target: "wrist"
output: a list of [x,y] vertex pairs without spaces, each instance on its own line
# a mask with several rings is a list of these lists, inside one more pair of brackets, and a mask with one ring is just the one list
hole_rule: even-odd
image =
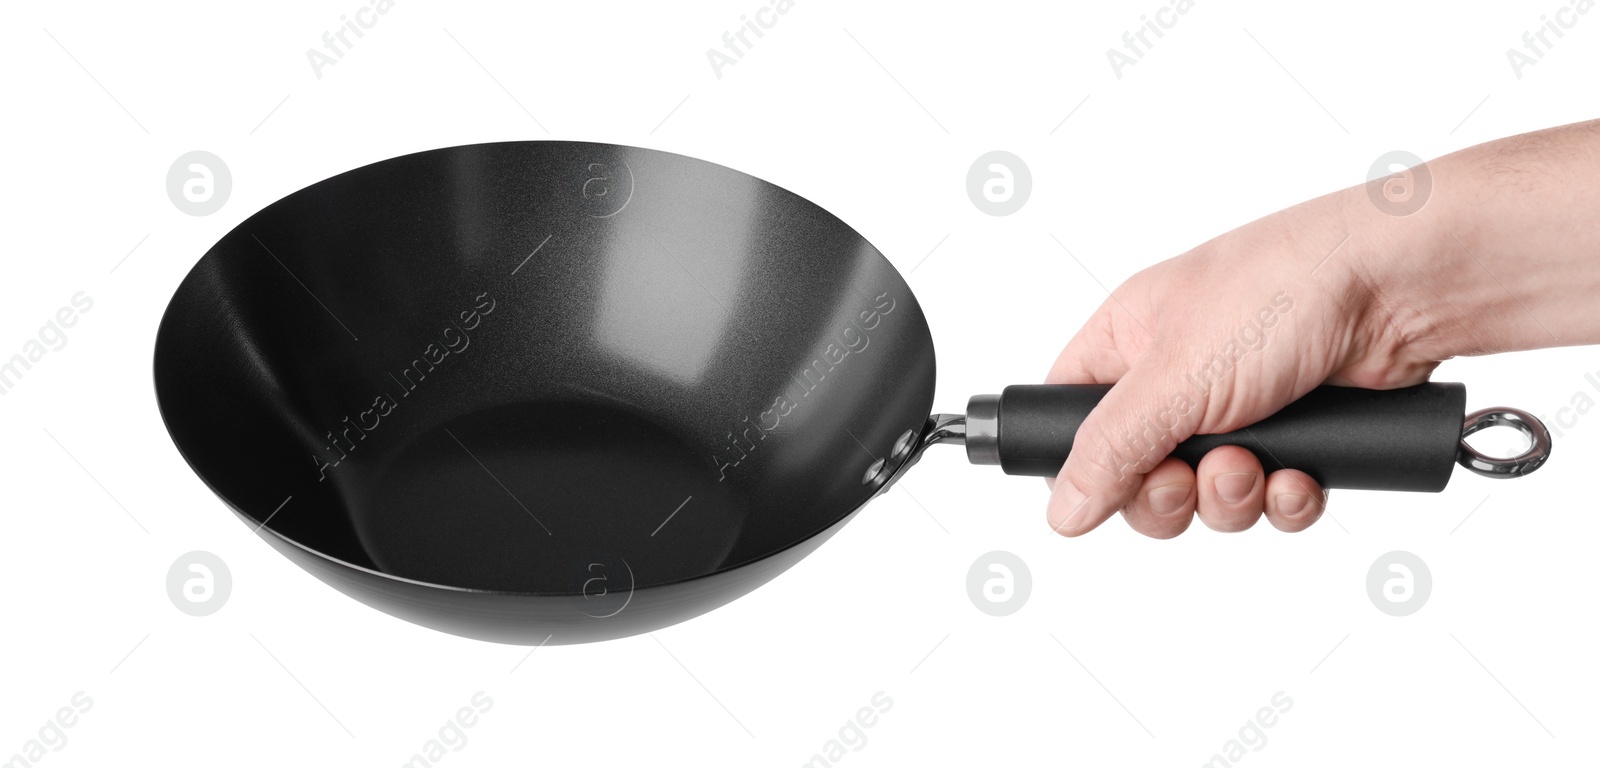
[[1371,254],[1380,275],[1393,282],[1396,297],[1416,307],[1405,332],[1436,358],[1600,342],[1600,323],[1595,322],[1594,297],[1600,294],[1600,270],[1592,267],[1600,246],[1600,230],[1590,212],[1600,207],[1600,188],[1594,169],[1600,168],[1600,120],[1518,136],[1476,146],[1427,163],[1432,188],[1426,204],[1412,215],[1373,223],[1415,259]]
[[[1454,356],[1483,354],[1528,346],[1507,331],[1515,326],[1506,322],[1520,301],[1486,269],[1481,253],[1500,250],[1482,214],[1483,187],[1468,168],[1453,155],[1409,169],[1408,173],[1343,190],[1346,225],[1351,233],[1348,281],[1366,310],[1364,314],[1383,355],[1407,363],[1431,365]],[[1413,198],[1396,205],[1397,192],[1425,196],[1420,202]]]

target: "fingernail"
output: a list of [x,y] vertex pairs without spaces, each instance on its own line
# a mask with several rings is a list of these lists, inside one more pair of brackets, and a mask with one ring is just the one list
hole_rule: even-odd
[[1152,510],[1159,515],[1169,515],[1179,512],[1190,495],[1190,487],[1186,484],[1180,483],[1160,487],[1150,490],[1147,494],[1147,502]]
[[1285,516],[1292,516],[1296,515],[1306,508],[1309,498],[1302,494],[1280,494],[1274,498],[1274,506],[1277,512]]
[[1088,499],[1069,482],[1058,479],[1047,510],[1047,517],[1053,529],[1058,533],[1069,535],[1075,531],[1075,525],[1082,516],[1088,505]]
[[1255,486],[1257,476],[1253,473],[1226,473],[1218,476],[1215,480],[1214,486],[1219,497],[1226,503],[1235,504],[1244,500]]

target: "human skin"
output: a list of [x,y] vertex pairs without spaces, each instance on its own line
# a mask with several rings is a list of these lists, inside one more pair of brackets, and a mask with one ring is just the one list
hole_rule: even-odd
[[[1279,531],[1300,531],[1314,523],[1326,508],[1327,494],[1304,472],[1286,468],[1267,474],[1251,452],[1237,446],[1217,447],[1192,468],[1167,454],[1190,435],[1230,432],[1257,422],[1321,384],[1387,389],[1421,383],[1445,358],[1600,342],[1600,122],[1596,120],[1504,138],[1427,162],[1433,189],[1422,209],[1404,217],[1383,212],[1369,197],[1367,184],[1340,190],[1259,219],[1134,275],[1116,289],[1064,349],[1047,376],[1046,383],[1115,383],[1077,432],[1072,453],[1052,484],[1046,519],[1055,531],[1069,537],[1087,533],[1120,510],[1134,531],[1166,539],[1184,532],[1196,516],[1214,531],[1247,530],[1263,516]],[[1292,300],[1258,350],[1251,349],[1202,393],[1190,375],[1205,370],[1248,321],[1281,292]],[[1179,393],[1191,398],[1192,407],[1171,408]]]

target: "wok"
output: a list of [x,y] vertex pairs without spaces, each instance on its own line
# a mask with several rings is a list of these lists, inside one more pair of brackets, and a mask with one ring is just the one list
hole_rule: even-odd
[[[1073,434],[1106,387],[1020,386],[970,400],[965,415],[931,414],[935,380],[935,346],[918,300],[886,258],[846,223],[790,191],[718,165],[660,151],[593,143],[540,141],[459,146],[388,159],[311,185],[255,213],[211,247],[179,285],[161,321],[154,351],[155,392],[170,437],[196,474],[270,545],[324,582],[375,608],[434,629],[489,641],[531,644],[595,641],[653,630],[711,610],[764,583],[819,546],[935,443],[964,443],[970,460],[1022,475],[1054,475],[1070,451]],[[1461,385],[1431,384],[1386,392],[1323,387],[1247,431],[1191,438],[1175,454],[1192,462],[1216,444],[1244,444],[1270,468],[1292,465],[1331,487],[1438,491],[1457,462],[1494,477],[1534,471],[1549,453],[1549,435],[1534,417],[1509,408],[1465,416]],[[1463,442],[1464,434],[1499,423],[1529,434],[1530,450],[1509,460],[1480,455]]]

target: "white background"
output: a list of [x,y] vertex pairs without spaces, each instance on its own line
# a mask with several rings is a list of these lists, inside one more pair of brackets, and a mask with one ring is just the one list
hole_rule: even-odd
[[[1295,702],[1243,765],[1564,764],[1594,753],[1595,694],[1593,466],[1600,457],[1600,415],[1569,422],[1546,469],[1529,479],[1498,484],[1460,471],[1441,495],[1335,492],[1329,519],[1294,537],[1262,525],[1236,536],[1195,528],[1172,542],[1143,539],[1117,520],[1081,540],[1055,538],[1044,523],[1044,484],[967,465],[959,450],[938,451],[809,559],[748,598],[654,636],[533,652],[432,633],[362,606],[315,581],[250,534],[184,465],[157,417],[149,370],[156,323],[172,291],[200,254],[244,217],[293,190],[355,166],[422,149],[485,141],[557,138],[627,143],[688,154],[749,172],[813,199],[859,229],[907,275],[931,321],[939,352],[938,409],[959,410],[969,395],[1039,380],[1062,345],[1118,281],[1223,231],[1305,198],[1362,181],[1377,156],[1398,148],[1427,158],[1503,135],[1595,117],[1600,14],[1587,15],[1518,80],[1504,53],[1560,3],[1351,2],[1313,6],[1202,0],[1119,80],[1105,57],[1159,2],[877,7],[801,0],[719,80],[705,55],[762,2],[507,5],[400,1],[319,80],[305,56],[360,3],[8,5],[0,34],[6,147],[0,354],[9,358],[78,290],[93,296],[94,307],[0,403],[1,758],[10,758],[79,690],[95,702],[44,764],[403,765],[478,690],[495,702],[445,765],[568,764],[804,765],[879,690],[895,702],[842,764],[1202,765],[1280,690]],[[1515,405],[1554,419],[1600,364],[1581,348],[1446,362],[1434,378],[1469,382],[1470,406]],[[214,551],[232,568],[233,594],[220,613],[197,619],[176,611],[165,592],[166,570],[181,553]],[[973,159],[996,148],[1018,154],[1033,172],[1032,197],[1015,216],[989,217],[968,201],[964,178]],[[1017,553],[1032,571],[1032,597],[1018,614],[993,619],[968,601],[965,574],[978,556],[995,549]],[[1417,553],[1434,577],[1430,602],[1409,618],[1380,614],[1365,592],[1368,566],[1391,549]],[[232,197],[212,216],[186,216],[166,196],[167,167],[191,149],[215,152],[232,169]]]

